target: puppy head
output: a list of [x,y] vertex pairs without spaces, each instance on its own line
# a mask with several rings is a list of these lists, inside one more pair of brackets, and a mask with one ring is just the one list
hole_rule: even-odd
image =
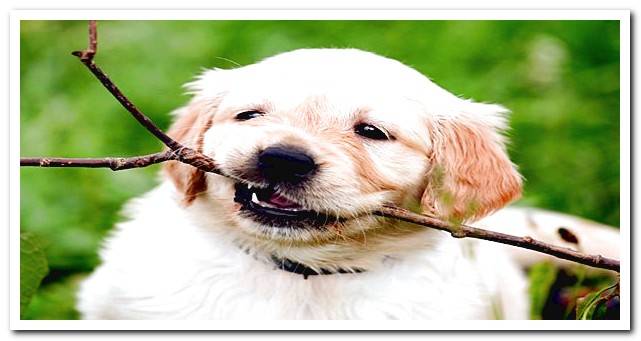
[[230,228],[256,238],[317,243],[339,237],[364,235],[369,231],[378,230],[387,223],[366,213],[386,203],[409,206],[418,201],[425,212],[452,219],[465,220],[479,218],[504,205],[519,195],[521,182],[518,174],[506,154],[502,135],[505,110],[501,107],[462,100],[442,89],[414,70],[396,61],[358,50],[312,49],[284,53],[255,64],[231,70],[210,70],[188,86],[195,96],[189,105],[179,111],[170,134],[181,142],[211,156],[220,166],[222,172],[233,178],[203,173],[189,166],[176,163],[169,164],[164,168],[188,206],[198,200],[226,219]]

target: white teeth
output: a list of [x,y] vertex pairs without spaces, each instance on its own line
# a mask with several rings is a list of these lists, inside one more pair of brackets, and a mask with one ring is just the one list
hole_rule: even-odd
[[[275,208],[284,210],[295,211],[303,211],[303,209],[301,208],[287,208],[275,206],[269,203],[270,202],[265,202],[258,199],[257,194],[256,192],[252,192],[251,195],[251,202],[252,202],[259,205],[264,207]],[[247,185],[248,189],[252,190],[251,189],[255,186],[251,185]]]

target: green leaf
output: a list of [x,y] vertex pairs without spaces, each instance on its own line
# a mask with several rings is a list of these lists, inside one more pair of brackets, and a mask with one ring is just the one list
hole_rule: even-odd
[[530,284],[529,291],[531,307],[530,314],[530,318],[540,320],[542,317],[542,312],[549,295],[550,289],[556,278],[558,270],[552,263],[547,262],[543,262],[534,265],[530,270],[529,275]]
[[[576,315],[578,320],[587,320],[598,319],[606,315],[607,311],[607,303],[609,299],[618,295],[616,288],[617,284],[613,286],[609,286],[598,291],[589,294],[578,300],[577,311]],[[611,289],[613,292],[608,293]]]
[[593,292],[583,297],[578,300],[577,309],[577,319],[582,320],[587,320],[591,319],[591,315],[596,307],[599,300],[599,292]]
[[33,234],[28,232],[21,232],[20,239],[20,314],[23,319],[26,309],[39,287],[42,280],[49,271],[46,256],[42,246],[42,242]]

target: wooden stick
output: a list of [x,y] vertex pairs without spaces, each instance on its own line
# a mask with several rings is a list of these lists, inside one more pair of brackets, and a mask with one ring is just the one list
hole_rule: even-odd
[[209,172],[220,173],[214,161],[205,155],[179,143],[166,134],[148,117],[131,102],[107,75],[94,63],[94,58],[97,54],[97,31],[96,22],[93,20],[89,22],[89,41],[87,49],[80,51],[75,51],[71,54],[77,57],[116,99],[138,122],[175,153],[175,160],[195,166]]
[[608,258],[598,255],[589,255],[567,248],[557,246],[536,240],[527,236],[520,237],[460,224],[454,224],[426,215],[414,213],[405,209],[393,206],[384,206],[374,213],[376,215],[396,219],[444,231],[449,232],[454,238],[473,238],[496,242],[523,248],[547,254],[559,258],[576,262],[594,267],[620,272],[620,261]]
[[171,160],[176,160],[176,156],[172,150],[148,155],[131,157],[84,158],[21,158],[20,163],[21,166],[42,167],[74,167],[97,168],[109,168],[114,171],[136,168],[141,168]]

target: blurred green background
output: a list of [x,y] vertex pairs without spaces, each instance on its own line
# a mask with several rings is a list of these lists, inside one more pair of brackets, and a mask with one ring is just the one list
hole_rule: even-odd
[[[500,103],[513,110],[510,155],[526,179],[524,198],[519,203],[575,214],[615,226],[619,223],[619,24],[615,21],[144,21],[99,21],[99,52],[97,62],[138,106],[164,129],[170,124],[169,112],[188,101],[181,86],[207,67],[230,68],[251,63],[280,52],[307,47],[352,47],[372,51],[401,61],[414,67],[451,92],[480,101]],[[20,34],[21,156],[85,157],[139,155],[160,150],[161,144],[136,123],[70,52],[86,47],[86,21],[22,21]],[[33,232],[45,241],[50,272],[26,313],[28,319],[63,319],[78,318],[73,308],[74,294],[78,281],[98,263],[97,250],[102,239],[120,217],[119,210],[126,201],[152,188],[157,182],[158,165],[149,168],[117,172],[98,169],[21,169],[21,230]]]

